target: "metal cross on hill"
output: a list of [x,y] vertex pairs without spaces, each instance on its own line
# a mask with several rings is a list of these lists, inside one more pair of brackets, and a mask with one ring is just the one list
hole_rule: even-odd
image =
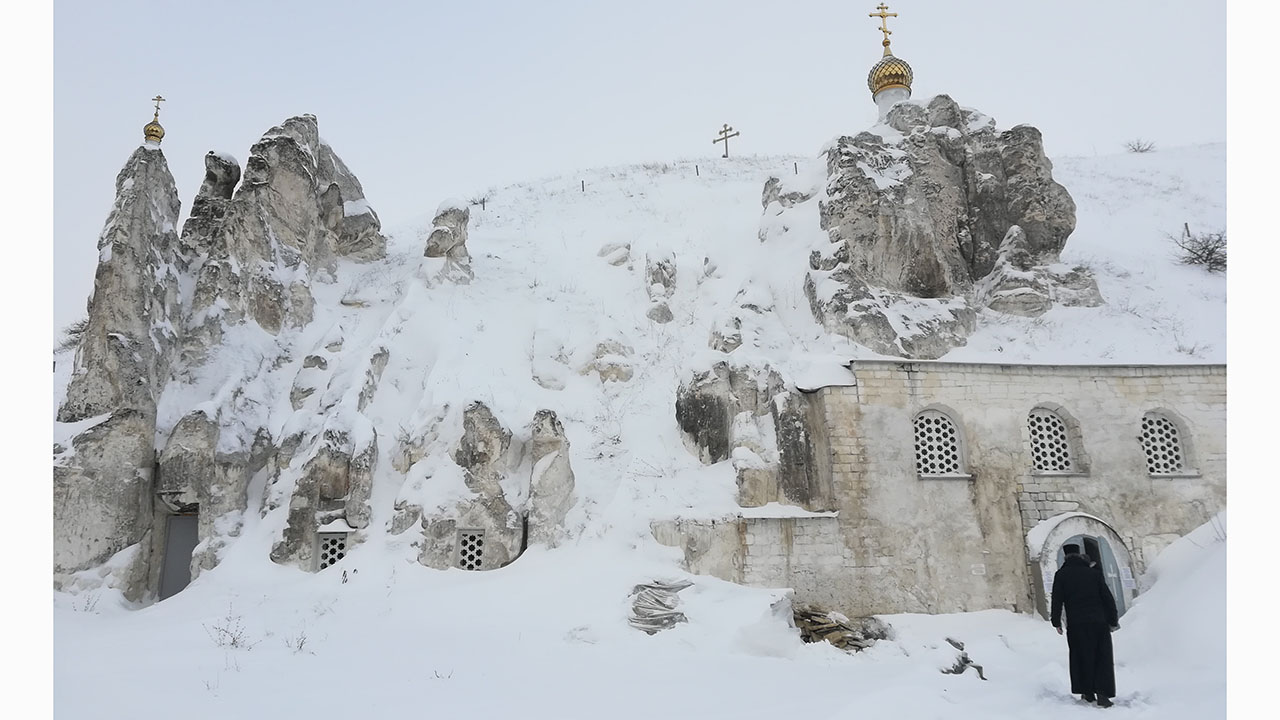
[[722,157],[727,158],[729,157],[728,150],[728,139],[739,135],[738,131],[734,131],[732,127],[725,123],[723,127],[720,131],[717,138],[713,140],[713,144],[720,142],[724,142],[724,154]]
[[898,13],[892,13],[886,12],[888,8],[887,4],[882,3],[877,6],[878,13],[870,13],[868,17],[879,17],[882,21],[882,26],[881,30],[884,34],[884,41],[887,46],[889,40],[889,36],[893,32],[887,28],[887,17],[897,17]]

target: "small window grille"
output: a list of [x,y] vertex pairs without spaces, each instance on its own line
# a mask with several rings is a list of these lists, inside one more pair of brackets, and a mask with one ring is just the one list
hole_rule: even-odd
[[1178,428],[1168,417],[1155,413],[1147,413],[1142,420],[1142,442],[1147,462],[1148,472],[1153,475],[1178,473],[1184,470],[1184,462],[1182,444]]
[[319,537],[318,570],[322,570],[336,563],[344,557],[347,549],[347,533],[321,533]]
[[938,411],[926,411],[916,416],[914,423],[916,464],[919,475],[941,475],[958,474],[962,472],[958,431],[952,420]]
[[1058,414],[1048,409],[1036,408],[1030,413],[1029,422],[1034,469],[1039,471],[1062,472],[1070,472],[1074,466],[1066,424]]
[[458,536],[458,567],[467,570],[481,570],[484,548],[484,530],[461,530]]

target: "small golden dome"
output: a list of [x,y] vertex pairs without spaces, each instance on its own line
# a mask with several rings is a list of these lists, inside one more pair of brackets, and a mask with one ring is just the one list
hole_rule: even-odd
[[884,90],[895,88],[902,88],[910,91],[913,78],[913,71],[907,62],[892,55],[887,54],[871,68],[868,77],[868,86],[874,96]]
[[155,113],[151,122],[147,123],[144,127],[144,140],[149,143],[152,142],[159,144],[162,140],[165,133],[164,128],[158,123],[158,115],[160,108],[160,103],[165,100],[162,96],[158,95],[151,100],[155,103]]
[[144,137],[145,141],[150,142],[160,143],[164,136],[165,132],[162,126],[155,120],[144,125]]

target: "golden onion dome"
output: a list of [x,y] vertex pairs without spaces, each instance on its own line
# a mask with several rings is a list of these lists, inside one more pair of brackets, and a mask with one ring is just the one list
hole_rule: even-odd
[[913,78],[913,71],[907,62],[887,53],[883,58],[872,67],[868,76],[868,86],[874,96],[884,90],[895,88],[902,88],[910,91]]
[[155,103],[155,113],[151,122],[147,123],[144,127],[144,141],[149,142],[160,143],[164,137],[165,131],[158,121],[158,115],[160,107],[160,103],[165,100],[162,96],[158,95],[151,100]]
[[164,137],[165,131],[158,121],[153,119],[153,121],[148,123],[144,126],[144,139],[149,142],[160,143]]

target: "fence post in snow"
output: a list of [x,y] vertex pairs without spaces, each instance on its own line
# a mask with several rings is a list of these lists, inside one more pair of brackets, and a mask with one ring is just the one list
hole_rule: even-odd
[[695,176],[699,176],[700,175],[699,168],[697,164],[695,164]]
[[585,192],[585,180],[582,180],[581,182],[582,192],[586,193]]

